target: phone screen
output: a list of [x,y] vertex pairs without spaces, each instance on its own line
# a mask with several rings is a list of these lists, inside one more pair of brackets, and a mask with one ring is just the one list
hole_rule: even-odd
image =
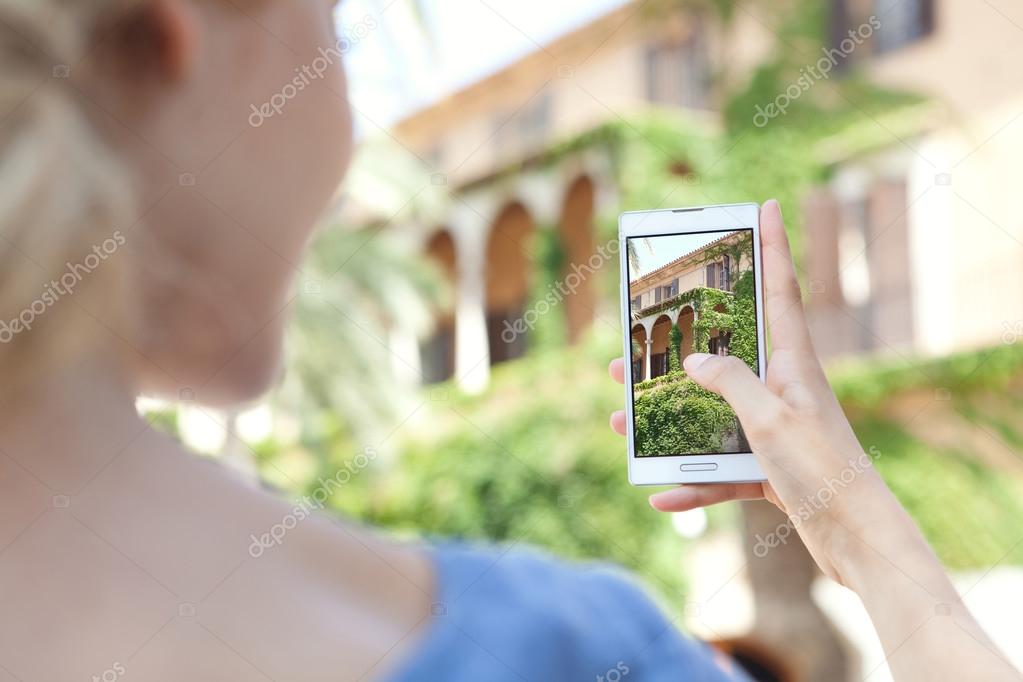
[[628,237],[626,242],[628,275],[634,443],[636,457],[749,453],[750,448],[736,416],[724,399],[704,389],[687,377],[681,362],[691,353],[698,352],[736,356],[759,373],[756,280],[752,228]]

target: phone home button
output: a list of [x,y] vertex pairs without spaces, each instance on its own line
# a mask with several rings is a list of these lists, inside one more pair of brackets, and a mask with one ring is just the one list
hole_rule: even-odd
[[706,472],[718,470],[718,463],[704,462],[703,463],[681,464],[680,467],[680,471],[687,472]]

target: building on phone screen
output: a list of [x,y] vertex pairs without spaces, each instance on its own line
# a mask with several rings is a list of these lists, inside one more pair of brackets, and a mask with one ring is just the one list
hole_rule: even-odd
[[[647,381],[667,374],[673,365],[670,358],[677,357],[679,365],[691,352],[707,352],[727,356],[733,331],[728,324],[712,324],[701,330],[700,318],[715,313],[719,316],[728,314],[728,308],[734,296],[733,289],[740,276],[752,269],[751,232],[743,231],[726,234],[693,251],[682,254],[665,264],[629,282],[631,337],[633,342],[632,375],[635,381]],[[629,256],[638,262],[657,249],[658,237],[632,239]]]

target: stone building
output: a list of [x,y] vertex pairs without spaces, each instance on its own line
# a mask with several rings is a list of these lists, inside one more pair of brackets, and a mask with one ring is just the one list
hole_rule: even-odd
[[[852,136],[831,140],[816,151],[830,166],[829,180],[791,211],[804,210],[803,286],[817,350],[825,358],[875,352],[935,355],[995,343],[1023,322],[1023,231],[1015,200],[1019,153],[1023,146],[1023,79],[1011,55],[1023,48],[1018,27],[999,12],[961,0],[878,2],[830,0],[836,46],[848,30],[877,16],[880,28],[844,62],[878,83],[923,93],[929,102],[892,120],[864,113],[862,126],[872,128],[869,145]],[[520,356],[528,346],[528,336],[501,334],[529,305],[537,272],[524,244],[539,231],[555,231],[568,263],[586,262],[603,245],[595,243],[594,219],[618,211],[613,161],[600,145],[581,146],[544,165],[535,160],[605,123],[653,109],[684,111],[710,134],[717,130],[723,89],[750,74],[777,38],[753,9],[738,11],[726,26],[710,14],[677,9],[651,18],[645,3],[630,3],[526,55],[501,70],[398,121],[389,134],[431,168],[433,181],[452,193],[450,212],[437,222],[403,224],[398,228],[446,273],[456,294],[452,310],[440,314],[431,339],[397,341],[406,364],[415,364],[428,382],[452,379],[469,392],[484,388],[492,365]],[[573,343],[595,322],[617,326],[614,311],[601,311],[590,280],[584,280],[558,305]],[[956,325],[948,325],[948,311],[956,310]]]
[[[702,293],[709,288],[731,293],[739,274],[751,267],[750,256],[740,248],[738,258],[728,254],[725,245],[739,246],[750,232],[728,234],[630,282],[630,304],[633,321],[631,331],[634,351],[633,376],[637,380],[648,380],[667,374],[669,367],[670,335],[673,325],[680,331],[679,362],[695,350],[723,355],[728,353],[730,332],[713,327],[709,331],[707,348],[694,348],[694,326],[704,305]],[[723,304],[717,303],[717,312],[724,312]]]

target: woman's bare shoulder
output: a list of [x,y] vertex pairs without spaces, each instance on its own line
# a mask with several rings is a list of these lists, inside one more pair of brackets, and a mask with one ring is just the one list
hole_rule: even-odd
[[143,437],[110,463],[80,495],[61,497],[0,553],[0,625],[3,666],[17,679],[130,678],[142,680],[189,679],[339,679],[338,671],[384,668],[417,640],[417,629],[430,611],[434,577],[429,556],[412,546],[395,543],[367,529],[335,521],[302,500],[287,500],[245,482],[215,464],[198,460],[158,437]]

